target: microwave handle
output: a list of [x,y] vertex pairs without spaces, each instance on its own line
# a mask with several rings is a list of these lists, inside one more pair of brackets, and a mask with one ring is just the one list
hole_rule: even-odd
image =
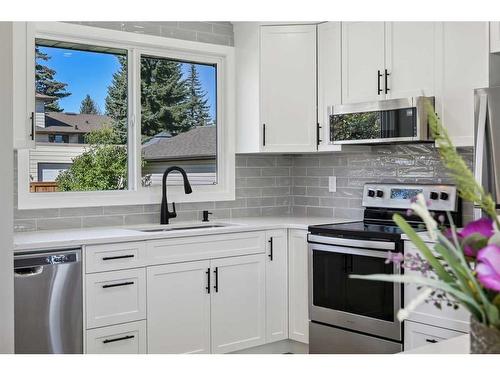
[[482,185],[483,163],[484,152],[482,152],[484,149],[486,139],[486,125],[487,119],[486,117],[488,100],[488,96],[483,94],[479,96],[479,110],[477,128],[475,150],[475,167],[474,171],[475,177],[477,182]]

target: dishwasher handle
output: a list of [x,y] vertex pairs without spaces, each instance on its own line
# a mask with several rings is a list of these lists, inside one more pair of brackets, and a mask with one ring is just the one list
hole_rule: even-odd
[[40,266],[46,266],[80,262],[80,250],[72,250],[70,251],[48,252],[40,254],[32,254],[18,255],[14,256],[14,270],[30,268],[34,268]]
[[15,277],[30,277],[39,275],[43,273],[44,267],[42,266],[32,266],[34,267],[15,268],[14,273]]

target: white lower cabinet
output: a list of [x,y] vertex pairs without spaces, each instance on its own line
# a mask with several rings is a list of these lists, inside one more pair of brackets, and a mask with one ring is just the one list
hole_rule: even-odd
[[211,260],[211,272],[215,276],[211,296],[211,331],[212,353],[225,353],[243,349],[265,343],[265,270],[264,255],[252,255]]
[[407,351],[422,346],[431,344],[465,334],[464,332],[457,331],[414,322],[410,321],[405,321],[404,346],[404,350]]
[[87,330],[86,335],[86,354],[146,354],[146,344],[147,340],[146,331],[146,320],[140,321]]
[[144,267],[139,269],[105,272],[86,275],[86,325],[87,329],[100,327],[108,325],[123,323],[136,320],[141,320],[146,318],[146,277]]
[[149,267],[147,272],[148,288],[148,353],[224,353],[243,349],[265,343],[265,254],[260,254],[201,261],[189,262]]
[[210,260],[149,267],[147,271],[148,295],[148,353],[210,353],[210,298],[208,277],[210,277]]
[[266,232],[267,246],[266,269],[266,343],[287,339],[288,337],[288,261],[287,230],[275,230]]
[[307,230],[290,230],[289,233],[288,249],[289,261],[288,267],[289,291],[289,338],[307,344],[309,343],[309,329],[308,306],[308,261]]

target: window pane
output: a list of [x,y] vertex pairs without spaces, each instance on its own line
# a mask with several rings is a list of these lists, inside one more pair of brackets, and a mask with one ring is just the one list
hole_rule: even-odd
[[[143,185],[148,186],[161,184],[162,173],[170,166],[177,166],[186,170],[191,184],[212,185],[217,183],[217,93],[216,86],[217,66],[148,56],[141,56],[141,127],[143,168],[142,166]],[[168,184],[182,184],[180,173],[176,173],[169,177]]]
[[128,129],[127,112],[127,54],[125,50],[111,49],[104,47],[37,39],[35,48],[36,56],[35,79],[35,132],[36,148],[30,151],[30,192],[121,190],[128,187],[127,149]]

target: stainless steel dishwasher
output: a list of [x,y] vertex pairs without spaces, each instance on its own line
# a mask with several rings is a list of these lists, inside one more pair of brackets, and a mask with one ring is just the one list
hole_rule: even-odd
[[15,317],[15,353],[38,354],[61,353],[83,353],[82,280],[81,249],[70,249],[27,253],[14,256]]

